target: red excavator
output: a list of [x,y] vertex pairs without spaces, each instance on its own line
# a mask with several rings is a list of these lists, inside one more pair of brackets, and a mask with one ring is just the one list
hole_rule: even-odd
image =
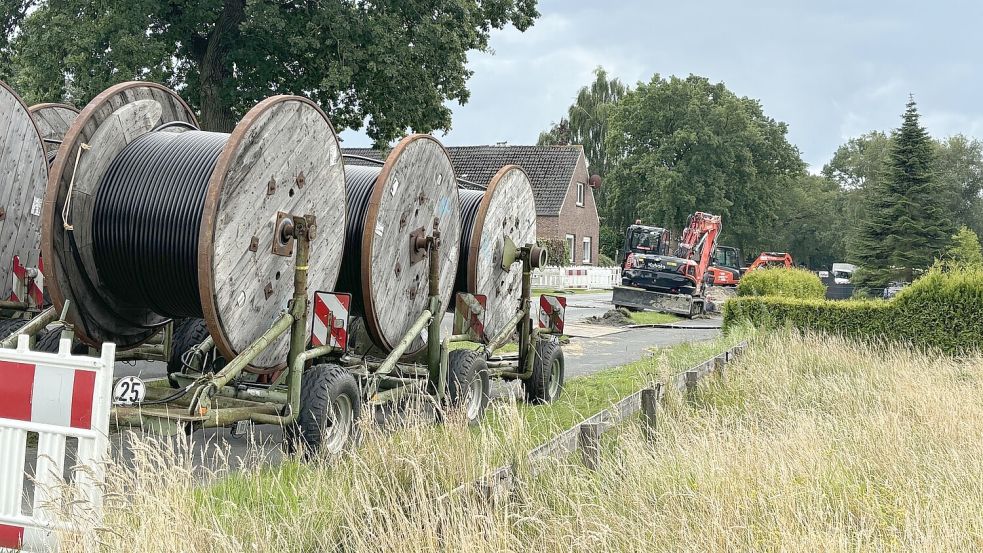
[[613,292],[613,302],[615,306],[642,310],[647,309],[692,316],[704,313],[704,301],[702,296],[706,272],[711,263],[717,240],[722,227],[720,217],[698,211],[691,216],[673,256],[667,255],[669,235],[668,230],[658,227],[645,227],[638,222],[627,229],[624,245],[622,265],[622,286],[615,286]]
[[792,257],[789,253],[781,252],[762,252],[746,271],[750,271],[758,268],[771,267],[777,267],[789,269],[794,268],[794,263]]

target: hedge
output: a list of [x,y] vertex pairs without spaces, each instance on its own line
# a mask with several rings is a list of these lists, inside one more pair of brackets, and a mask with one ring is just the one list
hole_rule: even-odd
[[825,297],[825,287],[815,273],[797,268],[788,269],[780,267],[756,269],[743,275],[737,288],[738,296],[775,296],[804,299],[821,299]]
[[743,296],[728,300],[724,307],[724,331],[744,320],[765,328],[787,327],[823,332],[857,338],[887,340],[909,343],[920,349],[935,349],[952,354],[963,354],[983,351],[983,269],[975,268],[948,272],[934,268],[890,301],[874,300],[856,300],[840,301],[764,296]]

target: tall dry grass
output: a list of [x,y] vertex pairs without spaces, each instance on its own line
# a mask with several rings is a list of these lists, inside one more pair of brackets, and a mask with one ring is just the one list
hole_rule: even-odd
[[284,465],[208,475],[205,486],[187,458],[145,441],[138,449],[134,468],[117,467],[109,473],[110,498],[102,525],[90,527],[67,551],[763,551],[978,550],[983,546],[983,410],[980,400],[983,360],[914,355],[902,348],[877,348],[836,339],[775,334],[758,338],[744,357],[730,367],[727,382],[704,388],[693,402],[671,397],[662,416],[657,445],[646,445],[634,423],[605,437],[601,471],[589,472],[573,458],[555,464],[537,478],[522,480],[512,497],[490,506],[470,494],[453,494],[437,501],[450,489],[493,468],[502,457],[520,458],[533,445],[515,405],[498,405],[497,421],[506,431],[472,431],[458,421],[439,428],[411,426],[391,435],[368,430],[360,448],[328,463]]

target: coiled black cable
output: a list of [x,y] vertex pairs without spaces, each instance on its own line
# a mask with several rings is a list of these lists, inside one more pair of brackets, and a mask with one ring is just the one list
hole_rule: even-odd
[[228,134],[198,131],[166,132],[162,130],[145,134],[130,143],[115,157],[103,178],[94,203],[92,224],[94,261],[100,278],[118,299],[134,307],[147,308],[160,315],[170,317],[202,317],[201,300],[198,285],[198,241],[207,187],[218,158],[229,138]]
[[481,232],[481,229],[475,229],[477,213],[486,192],[460,188],[459,192],[461,207],[461,239],[459,253],[459,260],[455,282],[454,294],[467,292],[467,278],[469,261],[471,254],[471,244],[473,232]]
[[347,212],[345,253],[336,287],[336,291],[349,293],[353,296],[351,308],[355,313],[364,314],[364,303],[361,284],[362,278],[368,278],[368,275],[361,275],[362,252],[362,236],[368,209],[368,204],[377,180],[381,172],[381,167],[346,165],[344,169],[348,199]]

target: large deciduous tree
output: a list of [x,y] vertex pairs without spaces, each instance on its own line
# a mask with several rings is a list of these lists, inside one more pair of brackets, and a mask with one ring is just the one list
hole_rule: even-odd
[[911,281],[917,272],[928,267],[944,250],[949,243],[955,229],[951,216],[951,198],[948,191],[936,173],[935,145],[925,129],[920,125],[918,112],[914,99],[909,99],[900,128],[893,133],[890,150],[890,158],[885,175],[867,194],[865,218],[861,219],[857,238],[852,245],[853,255],[863,269],[858,275],[861,284],[869,286],[883,286],[896,279]]
[[[115,82],[132,79],[155,80],[179,90],[200,113],[203,128],[228,132],[245,111],[270,94],[302,94],[322,104],[337,127],[358,129],[364,126],[379,146],[401,136],[409,128],[422,132],[450,128],[451,113],[445,101],[468,101],[466,57],[470,50],[486,50],[490,31],[510,24],[523,31],[537,18],[536,0],[415,0],[266,2],[249,0],[39,0],[38,8],[24,18],[10,45],[16,85],[31,101],[65,99],[81,103]],[[0,0],[21,7],[36,0]]]
[[719,83],[697,76],[664,78],[656,74],[649,83],[641,83],[619,102],[612,115],[607,138],[608,155],[616,161],[607,178],[610,212],[607,224],[621,234],[627,224],[640,217],[645,223],[681,229],[694,211],[706,211],[722,215],[724,224],[724,243],[736,245],[750,253],[780,248],[777,229],[784,224],[779,214],[780,198],[791,182],[803,175],[805,166],[797,149],[786,140],[787,125],[765,116],[758,101],[738,96]]

